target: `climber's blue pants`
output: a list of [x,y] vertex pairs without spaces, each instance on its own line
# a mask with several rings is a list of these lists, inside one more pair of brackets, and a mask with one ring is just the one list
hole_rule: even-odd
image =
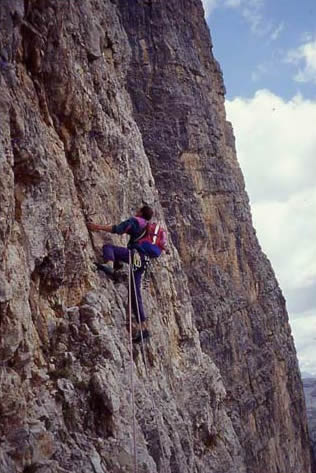
[[[141,267],[135,271],[133,271],[132,283],[132,287],[131,289],[132,293],[131,297],[132,309],[135,316],[137,322],[139,323],[138,316],[137,306],[138,304],[140,322],[144,322],[146,319],[142,302],[141,285],[141,281],[144,270],[144,258],[142,254],[140,254],[142,263]],[[108,244],[103,246],[103,256],[105,261],[121,262],[129,264],[129,249]],[[134,281],[135,279],[135,287],[134,285]],[[136,293],[136,299],[135,296],[135,291]]]

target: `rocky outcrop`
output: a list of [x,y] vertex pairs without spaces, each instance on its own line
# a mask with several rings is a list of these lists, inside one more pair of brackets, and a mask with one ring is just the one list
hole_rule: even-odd
[[91,262],[100,257],[101,235],[88,233],[86,224],[89,218],[101,222],[115,222],[129,215],[143,201],[155,206],[156,216],[167,226],[170,236],[170,252],[153,267],[145,301],[153,337],[147,349],[149,377],[138,347],[134,349],[137,455],[139,472],[310,473],[310,460],[304,401],[284,300],[271,269],[256,240],[241,172],[236,159],[232,129],[225,119],[224,88],[220,70],[210,51],[211,45],[200,1],[91,0],[83,1],[2,0],[0,7],[0,112],[1,116],[0,167],[0,232],[1,386],[0,397],[0,473],[133,472],[133,436],[128,335],[126,328],[126,281],[114,283],[93,271]]
[[307,412],[307,416],[309,431],[314,463],[316,464],[316,377],[309,377],[307,378],[303,378],[303,387],[305,396]]

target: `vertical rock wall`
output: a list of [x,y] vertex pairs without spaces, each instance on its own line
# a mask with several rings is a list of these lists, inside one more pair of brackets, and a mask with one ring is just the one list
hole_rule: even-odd
[[[301,380],[303,381],[303,386],[306,404],[307,414],[307,418],[309,430],[310,440],[312,448],[312,453],[313,461],[316,465],[316,380],[314,377],[305,377]],[[316,468],[315,464],[314,468]]]
[[203,351],[212,357],[221,371],[227,391],[226,405],[244,450],[247,469],[252,472],[306,471],[308,464],[301,464],[301,451],[309,449],[305,426],[304,405],[295,352],[284,301],[270,264],[260,249],[252,224],[248,201],[243,180],[237,161],[231,125],[225,120],[224,99],[224,87],[219,67],[210,52],[211,43],[199,1],[181,1],[125,2],[119,2],[132,53],[128,76],[128,85],[133,101],[135,119],[142,133],[144,145],[156,182],[167,223],[189,280],[189,287],[194,309],[194,320],[198,328]]
[[99,258],[103,237],[87,233],[87,219],[112,224],[129,215],[142,201],[153,205],[170,232],[170,252],[152,270],[145,301],[153,337],[147,349],[149,374],[147,378],[139,348],[134,349],[138,464],[140,473],[212,472],[217,473],[271,472],[306,473],[310,471],[303,397],[284,302],[269,264],[261,253],[253,231],[242,178],[235,156],[232,131],[225,119],[221,73],[210,53],[210,40],[199,1],[180,1],[40,0],[1,0],[0,7],[0,344],[0,436],[0,473],[117,473],[134,471],[132,449],[132,409],[129,385],[131,368],[126,327],[126,281],[114,284],[92,270],[92,261]]

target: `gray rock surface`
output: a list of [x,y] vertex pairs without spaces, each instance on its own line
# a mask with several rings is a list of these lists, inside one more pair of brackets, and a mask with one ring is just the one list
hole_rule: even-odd
[[310,437],[313,455],[313,459],[316,466],[316,377],[311,377],[305,378],[304,376],[303,381],[303,387],[305,396],[307,412],[307,417]]
[[[138,346],[133,349],[138,473],[309,473],[311,469],[304,400],[285,304],[269,262],[261,251],[253,229],[248,201],[235,153],[232,129],[225,119],[223,83],[219,66],[211,54],[211,43],[200,0],[134,0],[93,0],[79,1],[0,0],[0,309],[1,313],[0,370],[0,473],[112,473],[133,472],[133,432],[130,381],[131,366],[126,325],[126,280],[115,283],[91,269],[105,238],[100,234],[89,234],[86,224],[89,218],[102,223],[115,223],[131,214],[143,201],[154,206],[158,217],[169,230],[170,251],[153,266],[145,301],[153,337],[147,346],[148,376]],[[110,240],[117,244],[123,240],[111,235]]]

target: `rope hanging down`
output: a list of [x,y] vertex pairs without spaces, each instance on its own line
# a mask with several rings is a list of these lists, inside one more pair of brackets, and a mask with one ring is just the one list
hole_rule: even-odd
[[[142,331],[140,315],[137,295],[136,291],[135,278],[132,265],[131,264],[130,269],[131,274],[129,276],[132,280],[134,292],[134,297],[136,302],[137,314],[137,321],[140,328],[141,340],[141,345],[142,355],[144,363],[147,381],[149,381],[149,375],[147,359],[146,354],[144,347],[144,340]],[[161,437],[158,422],[158,416],[154,415],[156,426],[162,453],[163,465],[163,471],[165,472],[167,471],[165,467],[166,465],[166,458],[164,448]],[[152,406],[153,411],[156,411],[156,414],[160,414],[154,399],[152,388],[151,384],[149,383],[151,393],[150,398]],[[131,317],[130,319],[130,331],[131,329]],[[136,434],[135,436],[135,444],[136,442]],[[130,261],[132,261],[131,256],[130,257]],[[132,255],[130,250],[129,254]],[[134,447],[136,452],[136,445],[135,447]],[[135,415],[134,420],[135,422]],[[131,310],[130,313],[131,315]]]
[[129,252],[129,265],[128,288],[128,301],[129,323],[130,359],[130,369],[131,391],[132,402],[133,424],[133,444],[134,468],[134,473],[138,473],[137,456],[136,433],[136,425],[135,402],[134,374],[133,349],[132,321],[132,309],[131,298],[132,290],[131,292],[132,278],[132,255],[130,250]]

